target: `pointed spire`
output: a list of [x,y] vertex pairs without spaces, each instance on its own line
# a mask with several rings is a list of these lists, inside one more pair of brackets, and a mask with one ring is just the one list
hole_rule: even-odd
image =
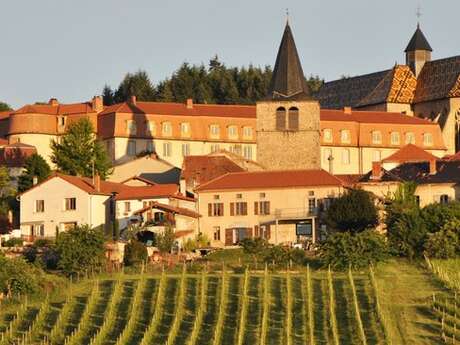
[[422,50],[427,51],[432,51],[432,49],[425,36],[421,30],[420,28],[420,24],[418,22],[417,27],[417,28],[408,45],[405,50],[406,53],[410,51]]
[[302,68],[289,22],[287,21],[277,56],[269,89],[267,96],[268,99],[279,100],[294,100],[311,99],[309,89],[304,76]]

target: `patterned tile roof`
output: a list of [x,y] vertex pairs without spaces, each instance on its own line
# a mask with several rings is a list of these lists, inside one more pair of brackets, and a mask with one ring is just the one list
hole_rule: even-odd
[[415,94],[415,103],[430,101],[440,99],[452,97],[460,97],[460,55],[448,58],[435,60],[425,63],[418,78],[416,91]]

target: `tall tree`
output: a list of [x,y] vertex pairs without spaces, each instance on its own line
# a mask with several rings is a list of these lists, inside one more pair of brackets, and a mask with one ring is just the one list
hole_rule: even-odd
[[114,101],[117,103],[123,102],[127,100],[132,96],[136,96],[137,100],[142,101],[155,101],[155,89],[150,79],[145,71],[140,70],[133,74],[129,73],[125,76],[123,80],[120,84],[114,95]]
[[51,168],[43,157],[38,154],[34,154],[25,159],[25,165],[23,173],[19,176],[18,183],[18,188],[19,192],[23,192],[31,188],[33,184],[34,177],[36,177],[38,182],[41,182],[47,178],[48,178],[51,172]]
[[103,104],[109,106],[107,105],[111,105],[115,103],[115,98],[113,90],[111,89],[109,85],[106,84],[103,89],[102,94],[103,100]]
[[71,124],[70,124],[66,132],[62,137],[60,142],[53,140],[51,144],[52,152],[51,161],[55,163],[59,171],[70,175],[74,175],[90,177],[97,172],[104,180],[111,172],[111,164],[104,146],[101,142],[97,140],[92,123],[88,118],[83,118]]
[[13,109],[8,105],[8,104],[4,102],[0,102],[0,112],[3,111],[8,111]]

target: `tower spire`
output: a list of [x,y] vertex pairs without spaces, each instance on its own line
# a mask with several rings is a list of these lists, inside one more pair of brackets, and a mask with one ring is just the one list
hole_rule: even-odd
[[267,96],[268,99],[279,100],[292,100],[311,99],[309,89],[307,85],[300,61],[292,32],[290,26],[288,18],[278,52],[269,89]]

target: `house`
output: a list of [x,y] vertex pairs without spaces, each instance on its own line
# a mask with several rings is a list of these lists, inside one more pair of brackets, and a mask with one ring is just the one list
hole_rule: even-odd
[[225,174],[199,186],[196,190],[198,198],[198,212],[203,216],[199,219],[201,232],[207,235],[214,246],[233,246],[248,237],[262,237],[275,244],[300,242],[307,240],[314,242],[320,238],[327,230],[322,218],[322,212],[326,210],[332,199],[342,194],[344,189],[342,181],[323,170],[293,170],[289,171],[238,172]]
[[66,175],[54,172],[50,177],[20,195],[20,226],[22,235],[29,239],[33,239],[37,237],[55,237],[56,233],[64,231],[74,226],[86,224],[92,227],[103,227],[107,232],[111,232],[113,221],[118,220],[121,230],[127,227],[132,223],[138,221],[134,212],[154,202],[194,210],[195,203],[193,199],[182,196],[178,191],[178,186],[174,184],[166,184],[162,185],[150,184],[133,186],[120,183],[101,181],[97,175],[94,179]]

